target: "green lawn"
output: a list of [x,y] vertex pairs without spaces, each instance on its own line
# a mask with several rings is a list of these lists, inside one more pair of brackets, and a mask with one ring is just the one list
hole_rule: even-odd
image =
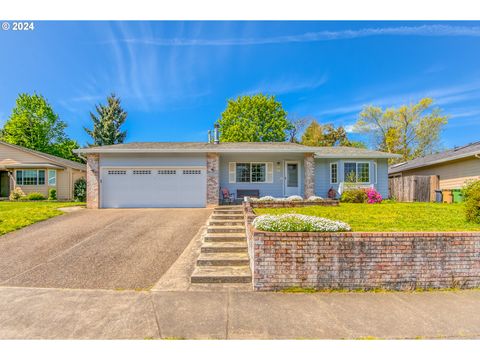
[[256,214],[272,214],[295,213],[324,217],[330,219],[343,221],[347,223],[352,227],[352,231],[466,231],[480,231],[480,224],[475,224],[466,222],[462,204],[413,203],[358,204],[343,203],[338,206],[313,206],[301,208],[255,209]]
[[63,212],[56,209],[63,207],[86,205],[84,203],[74,202],[39,201],[31,202],[24,201],[18,202],[0,201],[0,235],[4,234],[46,219],[62,214]]

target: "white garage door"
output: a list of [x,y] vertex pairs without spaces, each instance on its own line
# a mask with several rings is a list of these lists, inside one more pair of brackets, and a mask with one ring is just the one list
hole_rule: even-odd
[[206,207],[206,169],[198,167],[140,168],[117,168],[109,167],[101,169],[101,184],[100,195],[103,208],[161,207]]

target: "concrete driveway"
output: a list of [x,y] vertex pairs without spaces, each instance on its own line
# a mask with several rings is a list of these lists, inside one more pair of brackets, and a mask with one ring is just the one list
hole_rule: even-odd
[[0,286],[44,287],[98,289],[149,289],[170,267],[205,223],[211,212],[211,209],[103,209],[101,210],[82,210],[41,222],[0,237]]

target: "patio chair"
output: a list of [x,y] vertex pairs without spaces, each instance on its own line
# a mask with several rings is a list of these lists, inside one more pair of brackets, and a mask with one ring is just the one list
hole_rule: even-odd
[[229,190],[226,188],[222,188],[222,202],[226,204],[233,204],[235,201],[235,196],[234,194],[230,194]]

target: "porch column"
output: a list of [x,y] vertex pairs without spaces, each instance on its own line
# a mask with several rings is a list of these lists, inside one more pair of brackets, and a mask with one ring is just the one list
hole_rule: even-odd
[[86,193],[87,209],[99,209],[99,154],[87,154],[86,185]]
[[307,198],[315,195],[315,172],[314,153],[305,153],[304,158],[304,198],[308,199]]
[[218,153],[207,153],[207,206],[215,206],[219,204],[219,194],[220,190],[219,185],[219,157]]

